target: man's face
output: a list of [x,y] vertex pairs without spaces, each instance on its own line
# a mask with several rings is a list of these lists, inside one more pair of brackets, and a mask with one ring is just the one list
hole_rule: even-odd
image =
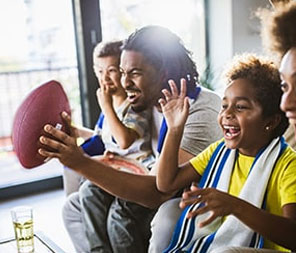
[[147,62],[145,58],[140,52],[132,51],[128,51],[124,50],[121,55],[120,68],[121,74],[122,72],[121,82],[123,86],[127,93],[128,98],[132,106],[135,111],[142,111],[150,106],[157,105],[159,99],[161,95],[162,84],[164,75],[159,70],[155,69],[153,65]]

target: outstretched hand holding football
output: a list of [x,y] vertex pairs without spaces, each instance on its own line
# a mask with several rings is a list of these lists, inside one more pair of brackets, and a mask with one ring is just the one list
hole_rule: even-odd
[[51,158],[58,158],[62,164],[68,167],[73,169],[78,167],[82,164],[85,159],[85,156],[81,148],[77,145],[76,141],[77,133],[77,129],[71,125],[71,118],[66,112],[62,112],[62,117],[65,123],[70,129],[70,135],[58,129],[53,126],[48,124],[44,126],[44,131],[54,137],[53,138],[46,136],[41,136],[39,141],[50,149],[42,148],[38,150],[40,155]]

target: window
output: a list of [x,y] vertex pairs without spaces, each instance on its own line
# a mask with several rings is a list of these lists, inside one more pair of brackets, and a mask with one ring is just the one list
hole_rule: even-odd
[[180,37],[183,41],[185,45],[193,54],[193,58],[197,64],[197,68],[201,74],[205,68],[205,28],[204,5],[204,0],[127,0],[123,1],[119,0],[100,0],[101,11],[102,33],[103,40],[118,39],[124,39],[137,28],[140,28],[146,25],[160,25],[169,29]]
[[68,96],[73,112],[73,119],[77,124],[81,124],[81,119],[79,87],[75,42],[73,24],[71,0],[9,0],[11,1],[0,1],[0,30],[1,34],[0,47],[0,92],[2,95],[0,102],[0,171],[1,175],[0,184],[0,188],[55,176],[61,175],[62,171],[61,166],[57,161],[52,161],[33,170],[26,170],[21,167],[13,152],[11,142],[11,132],[14,114],[27,93],[33,88],[52,79],[59,81],[63,86]]

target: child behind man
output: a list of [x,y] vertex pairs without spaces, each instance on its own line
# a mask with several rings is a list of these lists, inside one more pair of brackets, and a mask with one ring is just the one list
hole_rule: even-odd
[[153,162],[154,160],[150,146],[151,137],[150,132],[151,110],[146,110],[140,113],[136,112],[131,108],[125,91],[121,84],[120,80],[121,76],[119,68],[122,41],[116,41],[112,42],[100,43],[94,48],[93,55],[93,67],[100,86],[97,91],[98,102],[102,111],[95,127],[94,136],[81,145],[86,153],[92,156],[96,155],[100,155],[107,152],[131,158],[147,164],[147,161]]

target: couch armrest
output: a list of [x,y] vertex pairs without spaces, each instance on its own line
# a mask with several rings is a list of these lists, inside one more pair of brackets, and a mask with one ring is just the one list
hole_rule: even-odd
[[76,172],[66,167],[65,167],[63,171],[63,180],[64,188],[66,195],[67,196],[73,192],[79,191],[78,190],[80,185],[81,179],[82,181],[82,176],[80,175]]

